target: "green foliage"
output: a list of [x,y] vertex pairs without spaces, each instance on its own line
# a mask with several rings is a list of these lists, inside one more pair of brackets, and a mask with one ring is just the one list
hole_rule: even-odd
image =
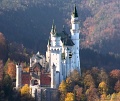
[[3,80],[3,87],[5,94],[5,96],[8,96],[12,91],[12,87],[13,89],[12,85],[12,81],[9,75],[5,75],[4,79]]

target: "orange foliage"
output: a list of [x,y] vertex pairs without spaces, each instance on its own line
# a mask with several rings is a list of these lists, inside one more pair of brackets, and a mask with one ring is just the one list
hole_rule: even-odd
[[118,80],[115,85],[114,89],[116,92],[120,92],[120,81]]
[[9,62],[7,65],[7,74],[9,74],[9,75],[12,79],[16,77],[16,67],[14,63],[15,62]]
[[0,44],[4,45],[5,43],[5,39],[4,35],[0,32]]
[[28,72],[29,72],[29,67],[25,67],[24,66],[23,71]]
[[120,70],[116,69],[114,71],[113,69],[110,73],[110,76],[114,78],[118,78],[116,79],[120,80]]

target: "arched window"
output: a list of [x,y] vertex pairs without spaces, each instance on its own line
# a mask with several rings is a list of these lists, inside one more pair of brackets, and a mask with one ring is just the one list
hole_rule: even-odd
[[38,81],[36,80],[34,80],[34,85],[38,85]]

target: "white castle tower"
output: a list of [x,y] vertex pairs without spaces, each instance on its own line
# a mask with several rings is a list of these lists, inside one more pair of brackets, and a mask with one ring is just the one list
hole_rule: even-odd
[[[64,28],[63,31],[61,33],[57,33],[56,31],[56,27],[53,22],[52,28],[50,33],[50,37],[48,42],[46,56],[46,60],[48,63],[50,68],[51,76],[51,88],[53,88],[58,87],[60,83],[63,79],[65,80],[75,68],[77,70],[80,72],[81,72],[80,68],[80,64],[79,49],[79,35],[80,31],[78,17],[76,6],[75,6],[74,10],[71,16],[71,27],[70,32],[72,33],[68,34],[66,32]],[[55,70],[54,68],[53,70],[53,63],[56,68],[56,72]]]
[[56,67],[53,63],[53,66],[51,68],[51,78],[52,76],[51,81],[51,88],[56,88]]
[[[57,87],[59,85],[62,80],[62,72],[61,63],[61,59],[62,47],[60,46],[60,42],[61,38],[56,31],[56,27],[53,25],[55,24],[53,24],[51,32],[51,41],[50,52],[51,50],[50,57],[50,65],[51,69],[53,65],[54,64],[56,68],[56,77],[54,77],[58,79],[56,79],[56,83],[55,83]],[[55,78],[51,76],[51,81],[52,79],[53,78]]]
[[70,31],[71,31],[71,38],[75,45],[74,45],[72,53],[73,53],[73,56],[72,60],[74,63],[74,65],[73,69],[78,69],[76,70],[80,71],[80,64],[79,51],[79,34],[80,32],[79,23],[77,10],[75,5],[75,7],[74,10],[71,16],[71,23],[72,27]]
[[22,68],[20,64],[17,64],[16,67],[16,89],[20,88],[21,86],[21,76]]

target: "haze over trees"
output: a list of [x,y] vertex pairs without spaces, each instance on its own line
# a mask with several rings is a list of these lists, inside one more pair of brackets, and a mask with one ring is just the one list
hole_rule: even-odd
[[[66,29],[69,34],[68,28],[70,25],[70,16],[73,9],[74,4],[76,3],[79,15],[80,22],[81,28],[81,38],[80,36],[81,42],[81,48],[91,48],[103,53],[112,53],[119,54],[119,44],[120,22],[120,4],[119,0],[79,0],[75,2],[74,0],[68,1],[70,0],[63,0],[65,1],[57,0],[30,0],[32,1],[26,0],[23,1],[19,0],[14,0],[10,1],[6,0],[2,0],[0,3],[0,23],[1,21],[0,27],[0,31],[4,33],[7,39],[8,39],[13,42],[14,41],[18,43],[23,43],[25,47],[32,49],[36,51],[39,50],[43,53],[45,53],[46,48],[42,46],[46,46],[49,33],[51,28],[52,20],[55,19],[55,24],[56,22],[58,32],[62,31],[62,26],[63,24],[67,25]],[[50,16],[46,16],[46,14],[48,15]]]

